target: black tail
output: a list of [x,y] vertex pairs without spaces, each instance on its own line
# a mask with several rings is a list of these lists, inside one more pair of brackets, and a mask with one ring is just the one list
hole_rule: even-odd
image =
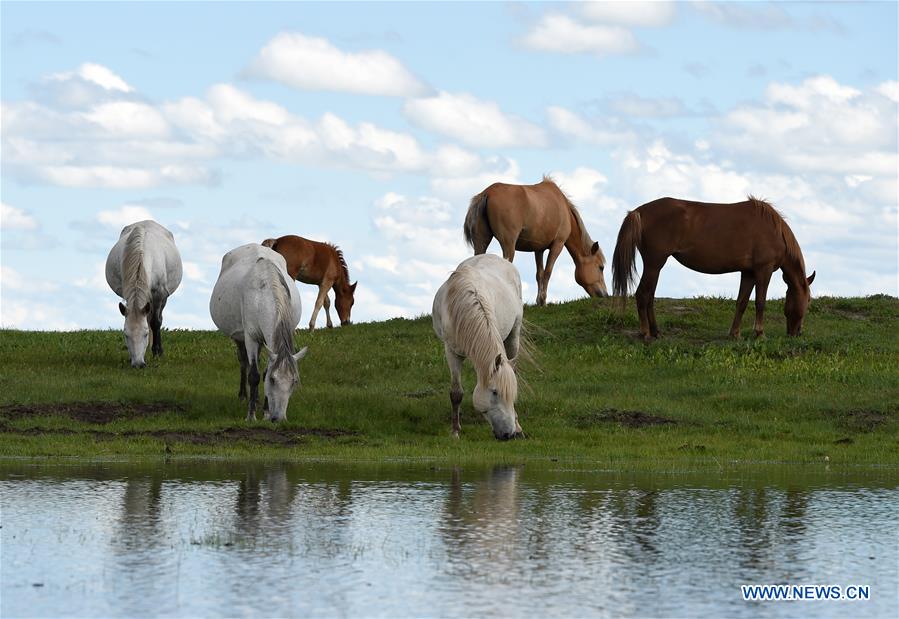
[[639,212],[635,210],[629,212],[625,218],[620,229],[614,251],[612,268],[613,272],[613,293],[617,296],[621,296],[623,302],[637,276],[636,263],[636,249],[641,241],[642,233],[642,225]]

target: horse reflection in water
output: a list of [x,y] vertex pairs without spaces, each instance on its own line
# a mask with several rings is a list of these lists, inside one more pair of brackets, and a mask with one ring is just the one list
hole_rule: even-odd
[[451,572],[460,572],[466,577],[491,583],[512,584],[521,576],[522,565],[527,563],[520,554],[525,545],[521,540],[519,488],[520,467],[496,466],[485,480],[463,485],[460,468],[453,468],[449,495],[447,500],[445,523],[441,525],[441,532],[446,542],[447,565]]

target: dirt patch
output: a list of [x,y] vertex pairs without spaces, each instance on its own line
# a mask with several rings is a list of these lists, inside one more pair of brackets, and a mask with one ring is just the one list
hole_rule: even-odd
[[171,402],[125,402],[90,401],[82,402],[39,403],[35,404],[11,404],[0,406],[0,415],[8,419],[17,419],[42,416],[66,416],[81,422],[97,424],[107,424],[118,419],[131,419],[152,416],[167,412],[181,412],[185,409],[181,405]]
[[592,411],[578,418],[577,425],[584,427],[593,425],[599,423],[617,423],[629,428],[639,428],[651,426],[666,425],[673,425],[677,423],[675,420],[661,416],[639,411],[624,411],[611,408],[600,411]]
[[301,444],[307,438],[313,436],[328,438],[355,436],[356,432],[345,430],[321,428],[290,428],[285,430],[263,427],[233,427],[210,432],[182,430],[154,430],[140,431],[132,430],[119,433],[114,432],[94,431],[79,433],[69,429],[48,429],[36,428],[18,429],[0,423],[0,432],[24,436],[43,435],[62,435],[83,434],[98,440],[111,440],[117,438],[152,438],[159,439],[166,443],[187,443],[197,445],[225,445],[240,442],[246,442],[271,446],[291,446]]
[[838,418],[837,425],[846,430],[857,432],[872,432],[889,421],[893,417],[893,413],[889,412],[870,409],[855,409],[838,413]]
[[432,388],[423,389],[404,393],[402,395],[407,398],[420,399],[429,397],[438,393],[438,391]]

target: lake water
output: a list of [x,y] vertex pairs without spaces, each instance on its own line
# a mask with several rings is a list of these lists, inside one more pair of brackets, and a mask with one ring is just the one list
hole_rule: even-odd
[[[146,465],[96,464],[46,465],[1,461],[0,616],[5,617],[277,616],[354,617],[457,616],[742,616],[899,616],[899,472],[893,470],[832,471],[791,467],[699,473],[629,474],[532,465],[487,468],[372,465],[181,463]],[[745,602],[741,596],[741,584],[868,585],[871,598],[865,601]]]

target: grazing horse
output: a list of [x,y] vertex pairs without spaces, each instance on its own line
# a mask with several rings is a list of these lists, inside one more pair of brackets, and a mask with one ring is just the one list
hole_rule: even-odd
[[516,268],[498,256],[487,254],[472,257],[462,262],[439,289],[434,299],[432,317],[434,332],[445,344],[445,353],[451,376],[452,432],[457,438],[461,429],[459,409],[463,396],[461,377],[462,362],[466,357],[471,359],[477,374],[477,384],[473,393],[473,406],[487,417],[496,439],[505,440],[523,435],[514,406],[518,387],[513,360],[517,357],[520,345],[520,332],[523,315],[520,278]]
[[156,356],[162,356],[163,350],[161,334],[162,314],[168,298],[178,287],[182,278],[182,262],[171,232],[153,220],[146,220],[127,225],[122,231],[118,240],[109,253],[105,267],[106,280],[111,289],[126,302],[118,305],[121,314],[125,317],[124,335],[132,367],[145,368],[145,353],[152,331],[152,353]]
[[[605,258],[597,242],[593,242],[576,208],[550,177],[544,176],[542,182],[535,185],[518,185],[494,183],[471,199],[464,225],[465,239],[474,250],[475,255],[484,254],[493,237],[499,241],[505,259],[512,263],[516,250],[534,252],[536,265],[537,305],[545,305],[548,285],[554,265],[563,247],[567,249],[575,265],[575,280],[591,296],[603,297],[608,295],[603,275]],[[543,251],[549,250],[545,268],[543,262]]]
[[335,295],[335,307],[342,325],[349,325],[351,309],[354,303],[354,293],[358,282],[350,284],[347,265],[341,250],[334,245],[310,240],[294,235],[288,235],[273,239],[267,239],[261,244],[283,255],[287,263],[287,270],[292,278],[307,284],[319,285],[319,292],[309,324],[310,331],[314,328],[319,310],[324,305],[328,329],[333,327],[329,311],[330,305],[328,289],[333,288]]
[[647,203],[628,213],[620,228],[613,258],[613,291],[624,299],[636,277],[635,248],[639,249],[643,263],[643,273],[635,294],[642,336],[648,341],[659,336],[654,310],[654,295],[660,271],[670,255],[691,270],[712,274],[741,272],[741,279],[735,314],[730,333],[733,338],[740,338],[740,323],[753,287],[756,291],[755,300],[756,315],[754,328],[756,336],[762,336],[767,287],[773,271],[780,269],[787,288],[784,310],[788,336],[799,336],[810,299],[810,288],[816,273],[806,279],[803,255],[793,233],[782,217],[769,203],[749,196],[747,201],[731,204],[703,203],[666,197]]
[[264,417],[274,422],[285,419],[290,397],[299,383],[298,362],[309,352],[306,347],[295,353],[292,336],[301,316],[301,303],[298,291],[287,273],[284,257],[268,248],[252,243],[231,250],[223,257],[221,271],[210,300],[210,314],[217,327],[235,342],[240,366],[239,400],[245,398],[248,367],[250,392],[246,421],[255,421],[260,375],[258,367],[260,348],[265,345],[269,352],[269,361],[264,375],[265,403],[269,405]]

